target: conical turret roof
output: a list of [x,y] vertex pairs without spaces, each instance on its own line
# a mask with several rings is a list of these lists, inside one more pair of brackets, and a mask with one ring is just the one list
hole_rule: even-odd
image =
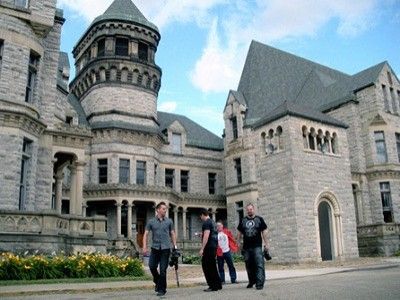
[[102,21],[115,20],[125,21],[134,23],[148,27],[159,33],[157,26],[147,20],[145,17],[131,0],[115,0],[103,14],[99,16],[93,21],[92,25],[98,23]]

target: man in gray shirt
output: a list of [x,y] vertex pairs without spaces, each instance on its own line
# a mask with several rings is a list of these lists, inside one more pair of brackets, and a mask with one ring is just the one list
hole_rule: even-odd
[[[152,239],[151,252],[149,262],[149,267],[153,277],[153,281],[156,285],[155,290],[157,292],[157,296],[162,296],[166,294],[166,289],[167,285],[166,274],[171,248],[171,240],[174,248],[177,249],[176,242],[176,235],[174,229],[173,223],[170,219],[166,217],[167,207],[166,202],[160,202],[156,207],[156,215],[154,218],[150,219],[146,226],[143,238],[143,254],[148,256],[147,240],[149,231],[152,231]],[[160,272],[158,272],[158,265],[160,268]]]

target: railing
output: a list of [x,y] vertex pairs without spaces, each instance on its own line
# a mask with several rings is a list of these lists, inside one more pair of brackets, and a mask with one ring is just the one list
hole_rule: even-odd
[[62,215],[52,212],[46,212],[42,213],[34,212],[8,211],[0,211],[0,234],[29,234],[52,235],[61,235],[83,237],[106,238],[106,218],[101,216],[97,217],[84,217],[68,215]]

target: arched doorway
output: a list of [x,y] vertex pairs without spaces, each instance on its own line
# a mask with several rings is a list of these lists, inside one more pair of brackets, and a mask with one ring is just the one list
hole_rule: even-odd
[[320,241],[321,257],[323,261],[329,260],[333,260],[332,241],[332,217],[331,208],[327,201],[322,201],[318,207],[318,213],[319,229]]

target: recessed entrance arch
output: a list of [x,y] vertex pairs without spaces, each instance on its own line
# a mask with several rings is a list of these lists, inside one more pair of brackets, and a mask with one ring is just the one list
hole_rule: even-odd
[[332,253],[332,226],[331,213],[331,209],[329,205],[326,201],[322,201],[319,205],[318,210],[319,232],[320,241],[321,257],[323,261],[330,260],[333,258]]

